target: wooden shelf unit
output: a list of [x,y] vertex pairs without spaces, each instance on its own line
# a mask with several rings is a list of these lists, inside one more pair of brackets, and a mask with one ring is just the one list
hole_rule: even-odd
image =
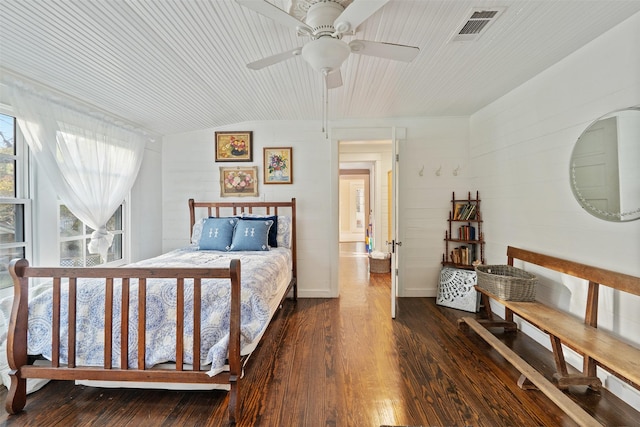
[[[456,198],[455,192],[452,193],[451,206],[448,221],[448,230],[445,231],[445,251],[442,258],[442,265],[452,267],[464,269],[474,269],[472,262],[477,259],[483,264],[485,263],[484,256],[484,235],[482,229],[482,218],[480,206],[481,201],[477,190],[474,199],[470,191],[466,199]],[[455,231],[453,225],[457,226]]]

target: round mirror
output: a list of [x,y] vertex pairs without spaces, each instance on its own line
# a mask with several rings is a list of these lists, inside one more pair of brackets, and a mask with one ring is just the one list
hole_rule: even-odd
[[603,116],[590,125],[578,139],[572,153],[570,165],[571,188],[578,203],[589,213],[599,218],[610,221],[621,222],[640,219],[640,106],[618,111]]

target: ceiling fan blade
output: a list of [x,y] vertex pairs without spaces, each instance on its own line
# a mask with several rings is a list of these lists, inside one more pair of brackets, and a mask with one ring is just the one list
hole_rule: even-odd
[[236,0],[237,3],[254,11],[282,25],[310,34],[313,30],[308,25],[289,14],[283,10],[270,3],[265,0]]
[[258,70],[266,67],[286,60],[294,57],[300,55],[301,51],[301,48],[295,48],[295,49],[264,58],[247,64],[247,67],[254,70]]
[[326,75],[325,76],[325,80],[327,89],[333,89],[342,86],[343,84],[341,73],[340,69],[338,69]]
[[336,19],[334,22],[334,27],[337,33],[341,34],[351,31],[355,31],[358,26],[386,4],[390,0],[354,0]]
[[352,53],[371,56],[407,62],[411,62],[416,57],[419,52],[419,48],[411,46],[387,43],[362,40],[354,40],[349,43]]

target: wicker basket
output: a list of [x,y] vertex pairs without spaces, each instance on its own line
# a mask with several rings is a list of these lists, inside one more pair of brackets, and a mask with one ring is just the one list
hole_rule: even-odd
[[390,273],[390,263],[391,259],[388,256],[383,259],[375,258],[369,256],[369,273]]
[[535,295],[537,280],[536,276],[523,270],[507,265],[479,265],[476,267],[477,279],[477,285],[482,288],[501,299],[515,301],[531,301],[535,300]]

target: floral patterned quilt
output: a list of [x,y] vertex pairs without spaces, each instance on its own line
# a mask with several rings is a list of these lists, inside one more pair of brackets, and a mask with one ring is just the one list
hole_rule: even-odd
[[[259,338],[269,322],[271,314],[270,301],[278,295],[278,288],[288,284],[291,274],[291,250],[282,248],[273,248],[269,251],[259,252],[232,252],[200,251],[192,246],[172,251],[157,257],[129,265],[141,267],[181,267],[190,268],[228,267],[231,259],[241,259],[241,347],[245,348]],[[147,283],[146,354],[145,362],[147,367],[166,362],[175,362],[176,310],[176,289],[175,280],[149,279]],[[200,358],[203,365],[211,364],[210,375],[214,375],[223,370],[228,353],[229,327],[230,280],[226,279],[208,279],[202,281],[202,334]],[[77,295],[77,338],[76,365],[101,366],[104,346],[104,280],[96,279],[78,280]],[[52,310],[51,285],[45,284],[33,290],[29,307],[28,353],[51,359],[51,327],[50,322]],[[185,350],[184,363],[193,363],[193,290],[192,281],[185,281]],[[129,365],[134,368],[137,358],[137,300],[137,282],[132,280],[130,300],[129,335]],[[120,314],[121,288],[117,282],[114,291],[113,366],[119,366],[120,352]],[[63,286],[61,314],[62,323],[61,352],[61,363],[65,363],[68,355],[66,321],[68,314],[66,286]]]

